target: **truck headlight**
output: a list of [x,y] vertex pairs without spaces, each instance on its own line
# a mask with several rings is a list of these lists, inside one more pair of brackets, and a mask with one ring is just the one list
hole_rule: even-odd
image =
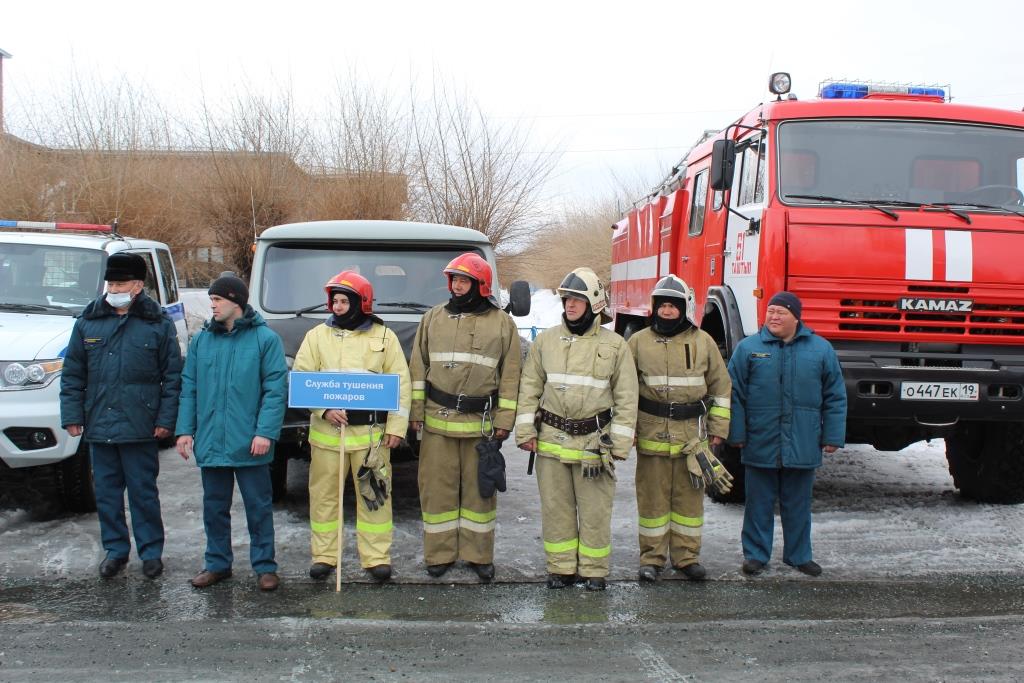
[[40,388],[47,385],[61,372],[63,365],[63,359],[56,360],[1,363],[3,382],[0,386],[0,390],[14,390]]

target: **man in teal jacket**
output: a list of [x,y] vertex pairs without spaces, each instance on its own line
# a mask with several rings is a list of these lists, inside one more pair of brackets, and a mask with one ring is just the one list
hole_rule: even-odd
[[204,570],[192,579],[192,585],[202,589],[231,576],[232,561],[230,511],[235,480],[242,495],[250,538],[250,559],[260,590],[275,590],[279,583],[275,558],[270,464],[273,458],[273,444],[279,437],[285,411],[287,367],[280,338],[248,304],[248,289],[238,277],[224,276],[215,280],[209,289],[213,317],[190,344],[182,377],[182,386],[176,431],[178,452],[186,461],[193,452],[201,471],[204,496],[204,523],[207,539]]
[[811,559],[811,501],[815,470],[822,464],[822,451],[829,453],[844,445],[847,401],[845,385],[838,359],[830,343],[801,323],[802,303],[793,293],[779,292],[769,301],[764,328],[738,344],[728,366],[732,382],[732,417],[728,441],[742,448],[742,462],[745,466],[746,501],[742,538],[744,561],[741,570],[750,576],[761,573],[769,561],[772,547],[775,503],[778,499],[784,538],[783,562],[810,576],[819,576],[822,568]]

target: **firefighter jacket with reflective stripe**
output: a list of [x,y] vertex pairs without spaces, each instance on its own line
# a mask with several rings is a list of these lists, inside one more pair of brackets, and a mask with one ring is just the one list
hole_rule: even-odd
[[[516,442],[522,444],[536,436],[539,455],[555,458],[567,463],[596,459],[600,456],[591,452],[599,449],[599,440],[603,432],[612,438],[611,455],[620,458],[627,457],[632,447],[637,413],[638,387],[632,356],[624,339],[615,333],[601,327],[596,320],[589,331],[580,336],[573,335],[563,323],[541,333],[532,344],[522,372],[516,421]],[[590,434],[572,436],[547,424],[541,424],[539,435],[534,420],[538,409],[544,409],[566,418],[577,420],[590,418],[608,409],[612,410],[611,423]]]
[[[425,314],[417,330],[410,363],[412,382],[412,420],[424,422],[428,431],[453,437],[479,437],[493,428],[511,431],[514,424],[521,365],[521,343],[515,323],[507,313],[492,307],[483,313],[453,314],[440,304]],[[497,395],[497,404],[491,409],[489,421],[479,412],[461,412],[437,404],[427,396],[427,384],[448,394],[481,397]]]
[[656,416],[639,409],[637,421],[637,452],[652,455],[680,456],[687,453],[686,446],[701,436],[718,436],[724,439],[729,434],[731,381],[726,365],[714,340],[703,330],[693,327],[671,337],[664,337],[647,328],[631,336],[628,343],[636,364],[640,396],[661,403],[689,404],[704,399],[707,407],[706,424],[707,434],[699,434],[697,417],[680,420]]
[[[346,330],[322,324],[314,327],[307,333],[295,358],[292,370],[308,372],[367,372],[400,375],[400,410],[388,414],[384,432],[404,438],[408,427],[411,387],[407,362],[397,337],[393,331],[374,321],[366,329]],[[339,447],[338,429],[322,417],[327,410],[317,409],[311,411],[310,434],[310,444],[329,449]],[[345,429],[346,450],[361,450],[369,447],[371,438],[370,426],[350,426]],[[378,427],[371,436],[379,440],[381,433]]]

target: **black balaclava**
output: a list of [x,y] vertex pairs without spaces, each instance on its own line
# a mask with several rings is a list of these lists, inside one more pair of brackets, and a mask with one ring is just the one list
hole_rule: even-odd
[[[667,337],[671,337],[692,327],[692,322],[687,318],[686,301],[673,297],[654,296],[654,310],[650,318],[651,327],[656,334]],[[671,320],[662,318],[656,314],[661,305],[666,302],[671,304],[678,308],[681,314],[679,318],[675,320]]]
[[480,294],[479,282],[475,280],[471,280],[471,288],[465,295],[458,296],[451,292],[450,300],[446,305],[446,309],[455,314],[475,313],[482,312],[491,306],[490,302]]
[[349,303],[349,310],[343,315],[332,314],[331,322],[333,327],[348,330],[353,330],[361,326],[365,321],[367,316],[362,310],[361,306],[362,300],[360,296],[351,291],[338,289],[332,290],[331,295],[332,301],[335,294],[340,293],[344,294],[348,297]]
[[[563,321],[571,333],[578,336],[586,333],[591,327],[595,319],[595,315],[589,301],[587,301],[587,308],[584,314],[576,321],[570,321],[567,317],[564,311],[562,315]],[[565,305],[565,298],[563,298],[563,309]]]

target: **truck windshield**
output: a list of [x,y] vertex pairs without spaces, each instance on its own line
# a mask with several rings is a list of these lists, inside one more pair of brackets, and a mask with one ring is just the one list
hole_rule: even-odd
[[102,264],[104,252],[100,250],[55,246],[0,242],[0,310],[57,314],[78,313],[101,293]]
[[778,128],[778,177],[781,199],[788,203],[822,203],[808,196],[825,196],[881,205],[888,201],[963,206],[970,210],[1014,209],[1024,204],[1024,130],[985,126],[921,121],[861,120],[825,120],[783,122]]
[[340,271],[354,270],[368,279],[374,287],[374,311],[381,313],[420,312],[448,300],[449,294],[442,272],[446,265],[458,255],[470,251],[484,255],[478,249],[456,246],[445,248],[420,247],[382,250],[371,245],[364,248],[347,245],[341,250],[337,244],[296,244],[283,243],[272,245],[266,252],[260,296],[264,310],[273,313],[296,312],[313,306],[315,313],[327,312],[326,306],[315,308],[318,301],[325,301],[324,284]]

